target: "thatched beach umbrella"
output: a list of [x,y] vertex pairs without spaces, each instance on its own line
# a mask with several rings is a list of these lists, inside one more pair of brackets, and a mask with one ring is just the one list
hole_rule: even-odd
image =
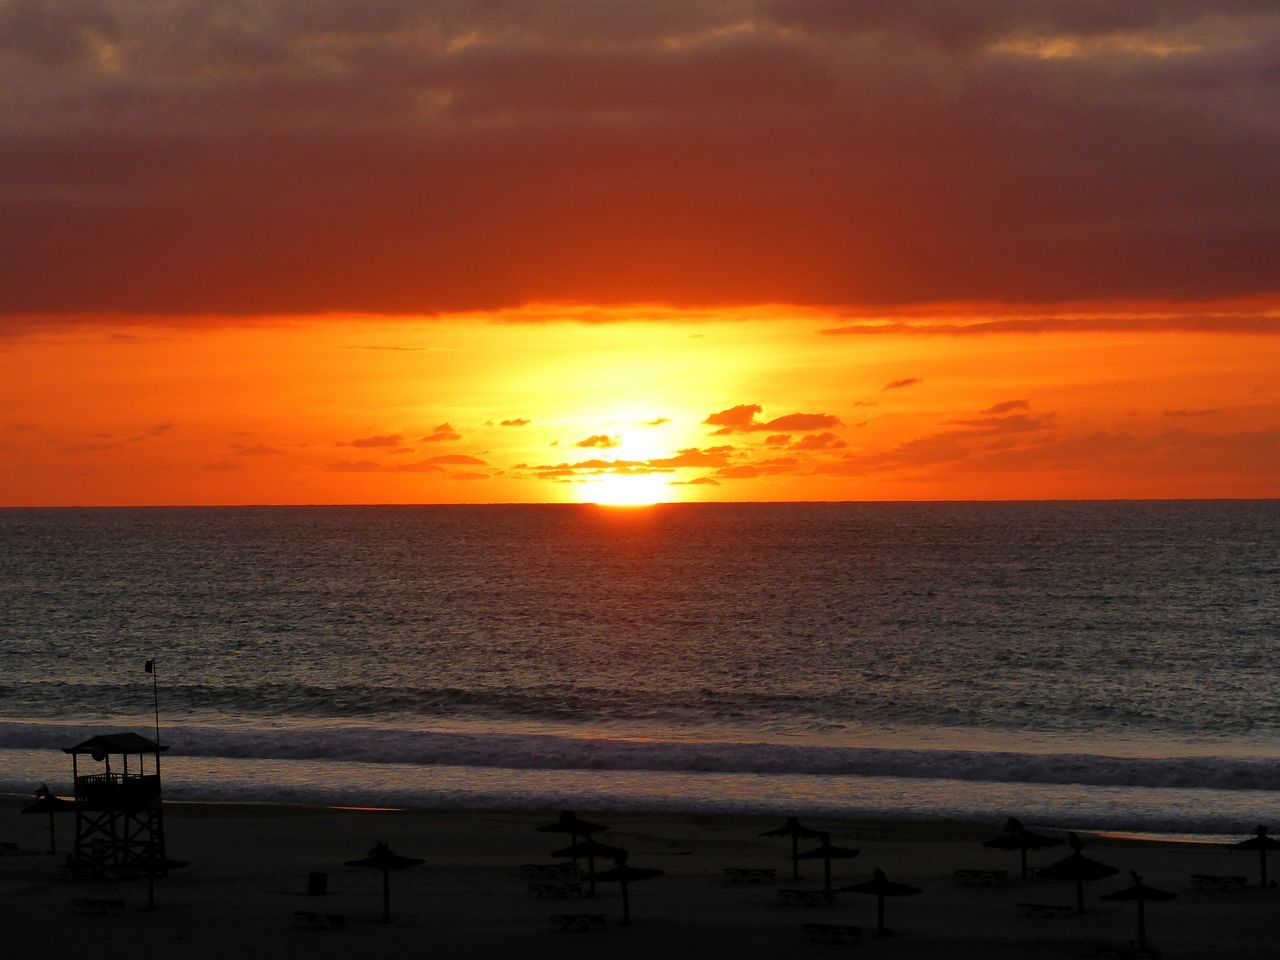
[[1139,947],[1145,947],[1145,903],[1149,901],[1154,902],[1165,902],[1176,898],[1177,894],[1150,887],[1144,884],[1141,877],[1138,873],[1131,871],[1133,885],[1123,890],[1101,895],[1100,900],[1125,902],[1130,901],[1138,903],[1138,934],[1137,939]]
[[619,925],[626,926],[630,924],[629,896],[628,888],[630,883],[659,877],[665,874],[665,870],[649,868],[637,868],[627,865],[628,853],[625,849],[620,849],[615,859],[616,866],[600,873],[598,877],[601,881],[620,882],[623,906],[623,917]]
[[1068,837],[1068,843],[1073,849],[1073,854],[1041,870],[1039,875],[1045,879],[1073,881],[1076,885],[1077,912],[1084,913],[1083,896],[1083,884],[1118,874],[1117,869],[1086,857],[1081,852],[1084,845],[1076,833],[1072,832]]
[[35,801],[20,812],[25,815],[44,814],[48,815],[50,841],[50,854],[56,853],[56,840],[54,814],[58,813],[75,811],[75,804],[50,793],[47,785],[41,783],[35,794]]
[[989,848],[1016,850],[1020,851],[1021,877],[1025,882],[1028,874],[1027,851],[1062,845],[1062,839],[1026,830],[1018,819],[1010,817],[1006,822],[1004,834],[983,842],[983,846]]
[[1229,849],[1243,851],[1257,850],[1260,856],[1260,883],[1263,888],[1268,887],[1267,857],[1267,850],[1280,849],[1280,843],[1268,835],[1268,828],[1260,824],[1255,830],[1255,836],[1231,845]]
[[588,838],[591,834],[608,830],[607,826],[580,819],[573,811],[562,811],[556,821],[534,828],[539,832],[569,834],[571,845],[576,845],[579,837]]
[[419,865],[426,862],[422,859],[402,856],[393,852],[387,842],[377,842],[365,858],[344,862],[348,866],[369,869],[381,870],[383,874],[383,894],[384,912],[381,923],[389,923],[391,919],[389,908],[389,875],[392,870],[400,870]]
[[860,849],[833,846],[830,842],[830,834],[826,832],[821,832],[821,845],[813,849],[799,854],[799,859],[824,859],[824,890],[828,900],[832,898],[831,863],[832,859],[848,859],[860,855]]
[[574,858],[585,857],[588,863],[589,896],[594,898],[597,875],[594,868],[594,861],[596,857],[611,859],[615,859],[624,852],[621,848],[608,845],[589,837],[588,838],[564,849],[553,851],[552,855],[556,857]]
[[803,826],[796,817],[788,817],[781,828],[761,833],[760,837],[780,837],[787,836],[791,837],[793,872],[793,879],[799,879],[798,862],[799,858],[798,843],[799,838],[816,838],[822,836],[820,831]]
[[877,927],[876,936],[881,937],[886,936],[889,932],[884,924],[884,903],[887,896],[911,896],[923,892],[921,888],[889,881],[882,870],[877,867],[870,881],[841,887],[841,891],[873,895],[877,897]]

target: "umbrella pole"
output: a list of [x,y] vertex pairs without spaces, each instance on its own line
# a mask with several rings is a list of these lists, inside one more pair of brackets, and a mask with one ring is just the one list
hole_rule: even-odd
[[1265,846],[1260,848],[1260,859],[1261,887],[1266,888],[1268,884],[1267,863],[1267,855]]
[[596,879],[594,869],[594,855],[589,852],[587,856],[588,862],[589,884],[589,897],[594,898],[596,893]]
[[1145,903],[1141,898],[1138,902],[1138,936],[1137,938],[1139,947],[1145,947],[1145,940],[1146,936],[1145,925]]
[[381,922],[386,923],[391,922],[391,917],[389,909],[389,878],[390,872],[389,868],[384,868],[383,873],[384,882],[383,888],[384,913]]
[[1083,881],[1077,878],[1076,882],[1077,904],[1077,912],[1082,915],[1085,912],[1083,898]]
[[630,921],[628,884],[625,877],[621,881],[621,887],[623,906],[623,918],[620,925],[629,927]]
[[884,912],[885,896],[882,894],[878,896],[877,915],[877,936],[884,937],[885,935]]
[[798,868],[798,837],[794,832],[791,837],[792,843],[793,880],[798,880],[800,876]]
[[1023,882],[1026,882],[1028,874],[1027,861],[1027,848],[1025,847],[1020,848],[1021,860],[1021,878]]
[[824,888],[826,897],[829,902],[832,898],[831,865],[831,859],[829,853],[824,859]]
[[54,812],[51,806],[48,813],[49,821],[50,845],[50,854],[56,854],[56,842],[55,827]]

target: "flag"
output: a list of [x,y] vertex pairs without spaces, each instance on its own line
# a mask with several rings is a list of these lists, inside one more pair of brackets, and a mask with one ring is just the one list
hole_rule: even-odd
[[154,674],[154,665],[155,661],[154,658],[146,660],[144,666],[145,672],[149,673]]

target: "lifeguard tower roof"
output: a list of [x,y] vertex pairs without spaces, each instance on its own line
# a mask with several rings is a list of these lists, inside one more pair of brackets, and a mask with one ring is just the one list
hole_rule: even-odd
[[159,745],[154,741],[132,732],[98,735],[72,747],[63,748],[65,753],[82,755],[87,754],[128,754],[155,753],[169,749],[168,745]]

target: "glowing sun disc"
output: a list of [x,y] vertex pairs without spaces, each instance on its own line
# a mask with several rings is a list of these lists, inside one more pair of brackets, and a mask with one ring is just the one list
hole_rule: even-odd
[[613,475],[600,477],[583,485],[580,492],[582,502],[613,506],[647,506],[669,499],[670,491],[664,478],[658,475],[642,475]]

